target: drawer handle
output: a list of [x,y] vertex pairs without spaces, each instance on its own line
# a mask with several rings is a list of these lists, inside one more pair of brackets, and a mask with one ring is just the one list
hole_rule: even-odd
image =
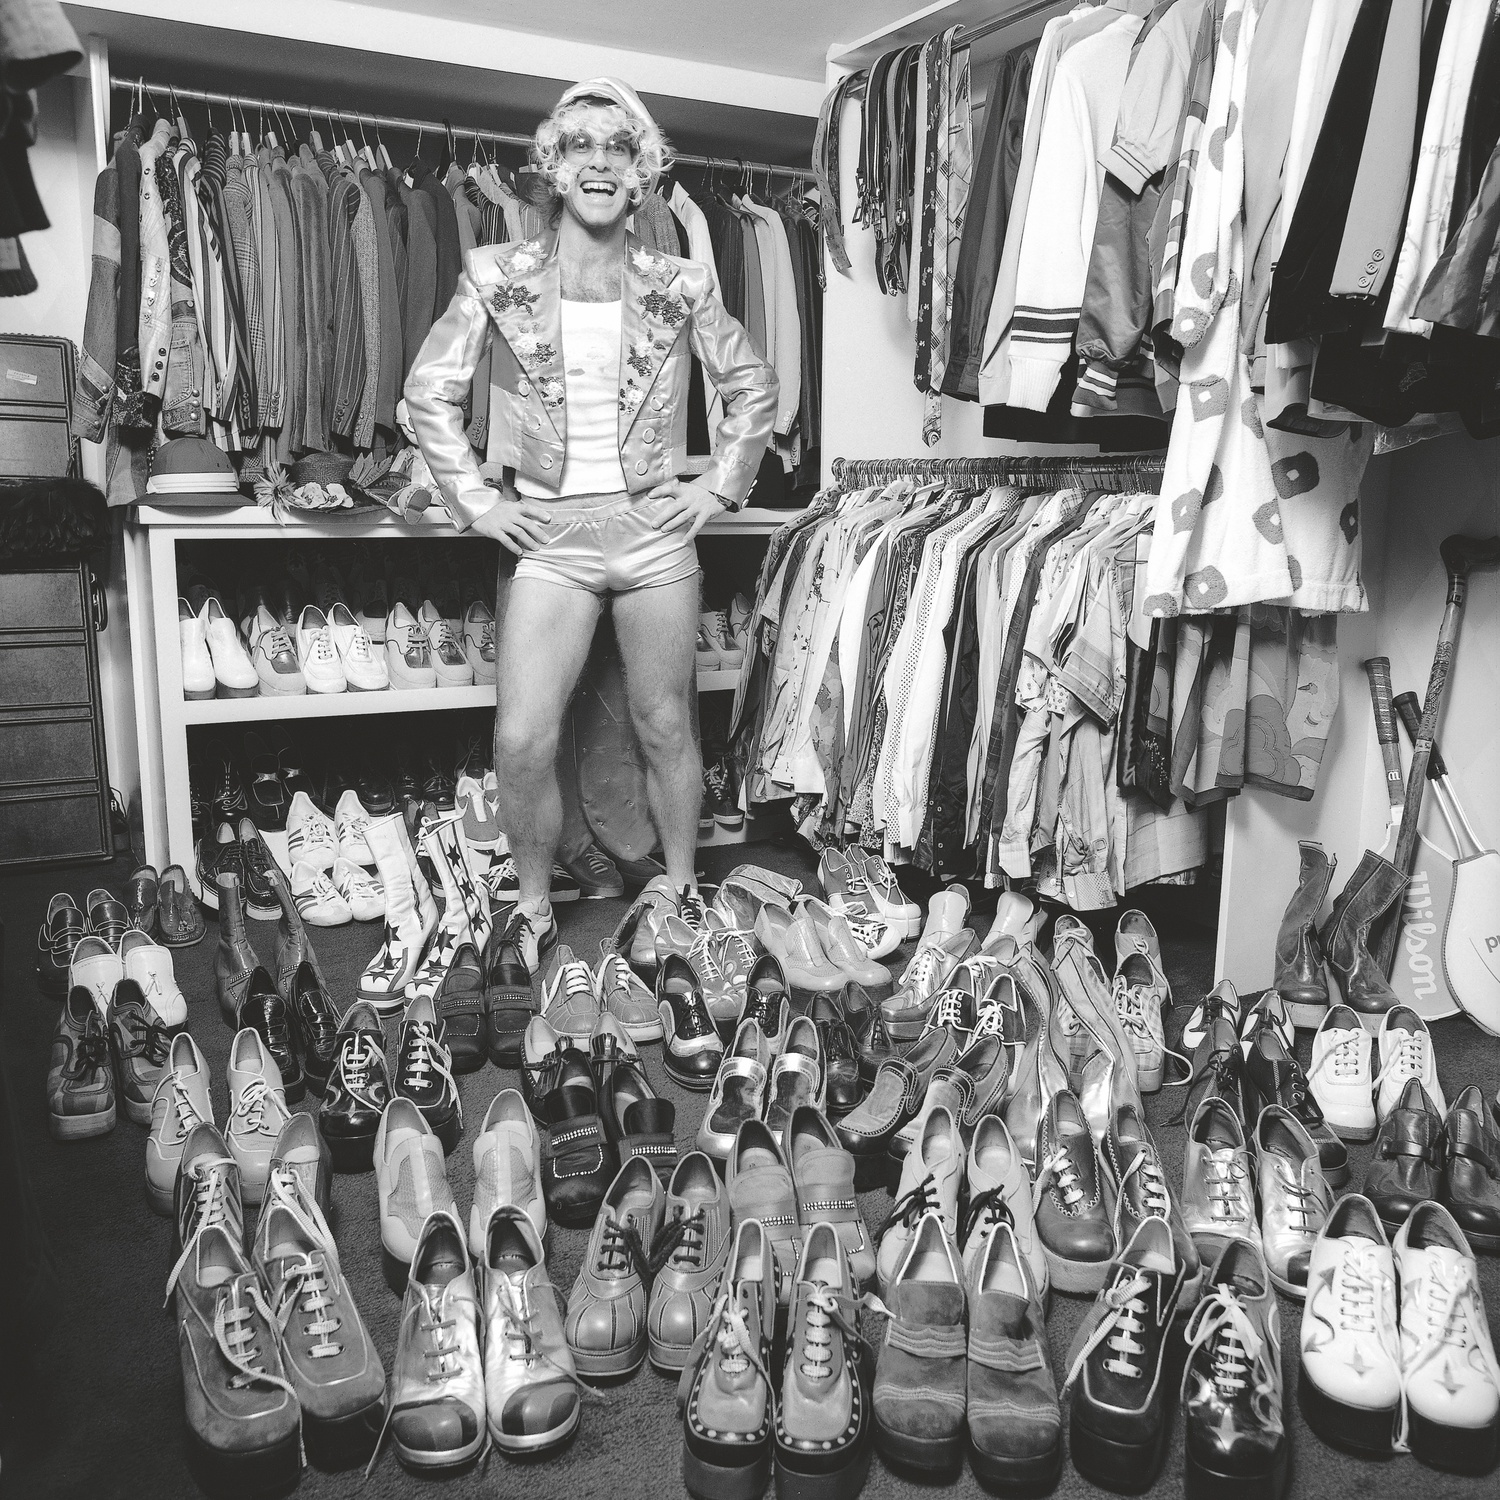
[[90,575],[90,599],[95,632],[103,632],[108,626],[108,606],[106,592],[97,579]]

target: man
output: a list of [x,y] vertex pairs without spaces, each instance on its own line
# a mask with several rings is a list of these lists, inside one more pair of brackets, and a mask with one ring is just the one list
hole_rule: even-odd
[[[532,156],[553,194],[554,236],[470,251],[453,302],[430,334],[405,382],[410,423],[456,524],[497,540],[518,558],[498,626],[495,749],[501,816],[519,876],[522,952],[534,974],[557,938],[548,895],[562,812],[554,767],[561,722],[587,655],[604,599],[611,598],[632,723],[646,761],[648,796],[667,868],[646,890],[674,903],[693,888],[702,772],[694,734],[699,573],[694,538],[709,518],[744,504],[772,430],[778,396],[776,376],[714,293],[710,268],[648,249],[626,231],[626,217],[654,186],[669,161],[666,141],[633,89],[616,79],[598,79],[570,87],[537,131]],[[712,462],[702,477],[683,483],[691,351],[725,401]],[[460,405],[492,336],[495,356],[488,470],[504,470],[501,488],[488,487],[464,435]]]

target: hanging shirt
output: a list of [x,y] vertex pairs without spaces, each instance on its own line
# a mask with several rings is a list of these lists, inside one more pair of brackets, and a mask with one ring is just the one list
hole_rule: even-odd
[[622,495],[628,488],[620,460],[618,427],[622,302],[584,302],[561,299],[562,352],[565,369],[566,455],[558,488],[551,491],[525,476],[517,475],[517,490],[524,495],[553,499],[578,495]]

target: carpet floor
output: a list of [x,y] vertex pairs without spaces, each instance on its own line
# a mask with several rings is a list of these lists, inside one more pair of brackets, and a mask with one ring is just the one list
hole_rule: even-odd
[[[197,1494],[185,1460],[176,1332],[161,1298],[173,1257],[170,1224],[150,1211],[142,1189],[145,1131],[124,1120],[106,1138],[62,1145],[48,1137],[42,1091],[56,1006],[35,993],[33,938],[53,891],[69,890],[80,903],[94,885],[121,886],[129,866],[0,876],[0,909],[7,929],[0,1023],[0,1053],[18,1118],[21,1149],[60,1279],[56,1305],[46,1310],[47,1335],[36,1357],[36,1417],[7,1438],[0,1493],[21,1500],[172,1500]],[[646,1366],[629,1380],[588,1398],[580,1431],[566,1451],[543,1463],[515,1464],[493,1453],[484,1466],[431,1483],[406,1474],[387,1449],[370,1476],[305,1469],[298,1492],[306,1500],[382,1499],[427,1488],[454,1498],[524,1493],[528,1500],[570,1500],[609,1495],[621,1500],[679,1495],[681,1435],[673,1384]],[[1282,1353],[1293,1456],[1289,1495],[1296,1500],[1495,1497],[1498,1479],[1470,1480],[1439,1474],[1403,1457],[1384,1464],[1358,1461],[1327,1448],[1305,1427],[1295,1401],[1300,1303],[1282,1299]],[[343,1262],[376,1347],[389,1366],[401,1306],[382,1276],[374,1178],[369,1174],[335,1178],[333,1221]],[[218,1018],[211,979],[216,929],[211,919],[204,943],[175,955],[178,979],[190,1002],[190,1026],[212,1066],[216,1111],[227,1107],[223,1075],[231,1034]],[[1194,999],[1212,985],[1213,935],[1178,907],[1150,911],[1162,932],[1165,966],[1179,1001]],[[1433,1027],[1447,1097],[1473,1081],[1492,1097],[1500,1080],[1500,1046],[1460,1019]],[[358,973],[378,945],[378,928],[352,926],[314,934],[317,951],[340,1004],[351,1000]],[[472,1137],[493,1093],[518,1077],[488,1067],[461,1080],[467,1131],[448,1165],[458,1204],[466,1214],[473,1187]],[[805,852],[760,845],[703,851],[706,877],[716,881],[743,860],[813,879],[813,863]],[[591,958],[620,917],[621,902],[594,902],[559,908],[563,941]],[[877,1458],[864,1493],[874,1500],[947,1492],[969,1498],[984,1493],[967,1468],[952,1486],[917,1485],[888,1471]],[[1175,1089],[1148,1098],[1147,1114],[1170,1174],[1180,1182],[1184,1127],[1167,1123],[1180,1103]],[[658,1048],[646,1048],[646,1067],[657,1089],[676,1103],[678,1145],[691,1145],[707,1097],[679,1090],[664,1077]],[[1088,1298],[1055,1294],[1048,1324],[1054,1368],[1062,1375],[1070,1342],[1090,1304]],[[580,1266],[588,1232],[552,1227],[548,1261],[554,1284],[565,1297]],[[1153,1496],[1168,1500],[1183,1495],[1181,1417]],[[1492,1313],[1500,1312],[1500,1261],[1480,1258],[1481,1282]],[[860,1207],[872,1231],[886,1215],[888,1192],[863,1193]],[[1067,1465],[1055,1494],[1065,1500],[1097,1493]],[[251,942],[267,961],[273,952],[273,924],[249,923]],[[1361,1185],[1371,1148],[1354,1146],[1352,1185]],[[1100,922],[1100,950],[1110,953],[1109,926]],[[866,1314],[865,1333],[877,1337],[881,1320]]]

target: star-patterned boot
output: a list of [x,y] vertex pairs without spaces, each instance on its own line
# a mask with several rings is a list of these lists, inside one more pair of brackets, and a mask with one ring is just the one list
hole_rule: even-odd
[[437,924],[434,902],[432,925],[425,925],[418,912],[410,865],[407,860],[400,815],[394,814],[371,822],[367,837],[386,896],[386,925],[383,945],[361,975],[358,994],[384,1015],[401,1009],[407,987],[415,974],[429,936]]
[[463,839],[461,816],[442,820],[436,831],[436,841],[445,855],[467,917],[476,951],[483,952],[492,929],[489,899],[482,880],[480,856]]
[[441,835],[441,829],[454,827],[452,821],[431,827],[424,840],[424,851],[434,868],[442,888],[444,903],[443,915],[407,988],[407,999],[425,998],[430,1000],[437,992],[460,946],[473,942],[469,913],[450,858],[450,849]]

